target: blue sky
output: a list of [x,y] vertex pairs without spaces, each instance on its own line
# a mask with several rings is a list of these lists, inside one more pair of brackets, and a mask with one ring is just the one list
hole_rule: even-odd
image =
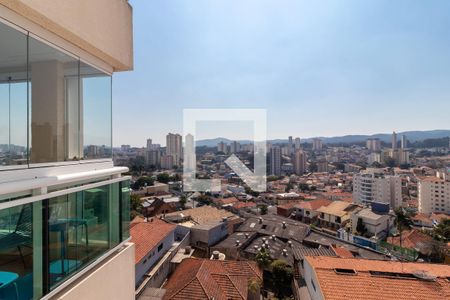
[[[268,138],[284,138],[290,135],[302,137],[360,134],[410,130],[450,129],[450,1],[442,0],[425,1],[341,0],[329,1],[199,0],[193,1],[131,0],[134,14],[134,72],[116,73],[113,80],[114,145],[127,144],[143,146],[147,137],[164,145],[166,132],[182,132],[182,113],[184,108],[267,108]],[[232,138],[241,138],[240,131],[212,126],[210,131],[206,125],[202,137],[226,136]]]

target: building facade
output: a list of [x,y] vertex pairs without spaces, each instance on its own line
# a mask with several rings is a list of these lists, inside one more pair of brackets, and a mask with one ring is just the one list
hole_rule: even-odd
[[103,0],[93,2],[85,0],[56,2],[52,1],[0,0],[0,145],[0,267],[1,278],[0,299],[119,299],[134,299],[134,245],[129,242],[129,177],[122,175],[128,168],[114,167],[112,157],[112,72],[131,70],[133,66],[132,43],[132,9],[126,0],[116,0],[114,6]]
[[374,202],[389,203],[392,209],[401,206],[402,202],[401,179],[399,176],[387,175],[377,169],[369,169],[354,175],[353,180],[353,198],[354,202],[368,204]]
[[419,212],[425,214],[430,214],[434,212],[438,213],[443,213],[450,214],[450,175],[449,171],[441,171],[437,172],[436,176],[432,176],[420,178],[418,184],[418,190]]

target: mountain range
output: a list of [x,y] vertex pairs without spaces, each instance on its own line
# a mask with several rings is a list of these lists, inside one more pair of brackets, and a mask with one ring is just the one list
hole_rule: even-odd
[[[329,137],[316,137],[321,139],[323,143],[350,143],[363,142],[370,138],[377,138],[384,142],[390,143],[391,141],[392,133],[377,133],[379,134],[365,135],[349,135]],[[427,139],[450,137],[450,130],[430,130],[426,131],[413,131],[397,132],[397,139],[400,140],[402,135],[405,135],[410,142],[421,141]],[[196,146],[200,146],[215,147],[220,142],[224,142],[228,144],[233,141],[229,139],[221,137],[216,138],[200,140],[196,141]],[[268,141],[274,144],[281,143],[287,143],[289,139],[274,139]],[[300,142],[311,142],[314,137],[309,138],[302,138]],[[238,140],[239,143],[244,144],[252,143],[254,141],[246,140]]]

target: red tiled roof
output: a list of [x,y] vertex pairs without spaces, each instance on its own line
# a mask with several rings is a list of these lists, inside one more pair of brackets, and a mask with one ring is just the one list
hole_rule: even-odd
[[[432,240],[432,237],[429,236],[414,229],[413,230],[407,231],[403,231],[401,235],[401,244],[403,248],[410,248],[419,249]],[[400,236],[395,236],[397,237],[388,237],[388,242],[398,246],[400,246]]]
[[235,299],[247,299],[248,293],[248,280],[255,278],[262,281],[262,273],[254,261],[226,261],[188,258],[183,260],[169,279],[167,283],[164,287],[167,291],[163,299],[177,299],[181,300],[188,299],[203,299],[207,300],[212,299],[220,300]]
[[230,198],[222,198],[216,199],[215,198],[214,203],[221,205],[231,204],[235,203],[239,201],[237,198],[233,197],[228,197]]
[[240,209],[250,207],[256,207],[256,203],[252,202],[243,202],[241,201],[236,203],[232,206],[236,209]]
[[352,258],[354,257],[352,253],[352,252],[347,249],[343,247],[337,246],[332,246],[333,251],[335,252],[338,257],[347,258]]
[[[450,281],[446,278],[450,276],[450,266],[444,265],[421,263],[406,263],[395,261],[381,261],[350,258],[345,258],[323,257],[317,256],[315,257],[306,257],[306,261],[311,265],[314,270],[318,280],[318,285],[324,297],[328,300],[361,299],[371,300],[386,299],[398,300],[407,299],[450,299]],[[427,274],[431,276],[436,276],[434,280],[419,279],[413,274]],[[357,274],[347,274],[336,271],[338,268],[345,269],[355,270]],[[408,277],[404,278],[396,274],[411,274],[411,278]],[[384,273],[374,273],[376,272],[386,272]],[[395,273],[390,276],[389,273]]]
[[136,224],[130,228],[131,242],[135,243],[135,264],[139,263],[144,257],[173,231],[176,227],[176,225],[170,224],[157,218],[153,218],[151,222],[140,222]]
[[302,203],[296,205],[297,208],[307,209],[312,210],[316,210],[323,206],[327,206],[333,202],[333,201],[326,199],[317,199],[315,200],[302,202]]

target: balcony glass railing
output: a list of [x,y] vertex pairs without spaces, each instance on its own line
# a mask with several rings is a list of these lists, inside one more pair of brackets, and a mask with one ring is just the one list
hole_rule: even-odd
[[0,287],[0,299],[35,299],[47,294],[62,284],[69,278],[124,241],[129,237],[129,181],[124,181],[115,183],[104,185],[39,201],[11,207],[0,211],[0,279],[2,283]]
[[25,167],[30,164],[50,163],[88,159],[112,158],[111,93],[111,76],[92,66],[80,61],[80,58],[43,40],[0,22],[0,169]]

